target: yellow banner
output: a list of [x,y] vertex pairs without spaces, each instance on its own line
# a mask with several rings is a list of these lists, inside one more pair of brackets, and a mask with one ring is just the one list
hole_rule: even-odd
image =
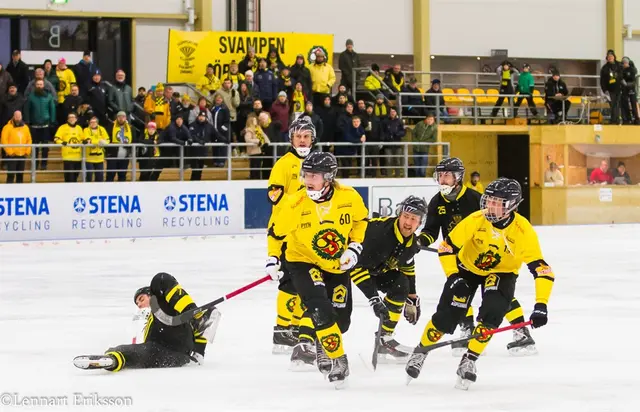
[[294,65],[297,54],[304,54],[307,65],[312,63],[315,58],[314,50],[321,48],[325,53],[330,64],[333,53],[333,35],[321,34],[248,32],[195,32],[170,30],[168,52],[167,82],[172,83],[184,82],[195,83],[204,75],[208,64],[214,64],[214,74],[221,80],[229,70],[229,64],[234,59],[238,64],[244,59],[250,46],[254,48],[257,56],[266,58],[271,48],[275,48],[278,52],[283,63],[288,66]]

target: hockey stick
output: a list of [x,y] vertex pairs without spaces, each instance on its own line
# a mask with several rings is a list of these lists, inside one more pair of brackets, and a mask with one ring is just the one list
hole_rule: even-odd
[[267,275],[232,292],[204,305],[188,311],[186,311],[176,316],[172,316],[165,313],[159,306],[156,296],[151,296],[150,301],[151,310],[154,316],[164,324],[170,326],[177,326],[189,322],[197,315],[215,307],[219,304],[238,295],[263,283],[271,280],[271,277]]
[[380,347],[380,343],[382,334],[383,319],[382,316],[379,320],[379,323],[377,331],[375,336],[376,338],[373,351],[372,358],[371,363],[372,361],[373,370],[375,371],[377,367],[378,361],[378,355]]
[[420,246],[420,250],[423,250],[431,252],[438,253],[438,249],[427,246]]
[[528,321],[519,323],[500,328],[493,329],[484,331],[483,333],[479,333],[471,335],[467,337],[458,338],[436,343],[425,347],[419,346],[414,349],[414,353],[420,353],[427,354],[432,351],[439,348],[451,345],[455,343],[460,343],[467,342],[474,339],[486,337],[499,333],[520,328],[531,325],[532,321]]

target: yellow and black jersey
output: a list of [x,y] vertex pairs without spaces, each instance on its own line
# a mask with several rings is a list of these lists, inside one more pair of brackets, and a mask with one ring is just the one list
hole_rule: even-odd
[[536,302],[546,304],[550,295],[554,279],[554,273],[544,260],[540,248],[537,235],[529,221],[515,212],[512,221],[503,229],[497,228],[485,218],[482,211],[477,211],[467,217],[455,227],[441,244],[439,248],[440,261],[447,276],[459,272],[459,265],[468,271],[480,276],[489,276],[495,273],[512,273],[517,275],[522,263],[526,263],[535,279],[536,291]]
[[359,193],[351,187],[343,186],[336,182],[330,199],[317,204],[308,197],[306,191],[300,191],[287,197],[282,205],[279,213],[273,217],[269,228],[268,243],[268,255],[273,256],[280,256],[283,242],[287,241],[287,248],[285,253],[287,262],[300,262],[312,264],[324,271],[331,273],[342,273],[339,260],[342,254],[347,248],[350,242],[363,242],[367,224],[368,211]]
[[399,271],[408,277],[410,286],[409,294],[415,294],[415,269],[414,256],[419,250],[415,234],[405,238],[399,230],[397,217],[371,218],[368,223],[362,250],[357,267],[350,274],[353,282],[362,289],[361,284],[374,276],[384,275],[387,271]]
[[440,192],[433,197],[429,203],[426,222],[421,234],[421,241],[426,239],[429,245],[435,242],[441,230],[442,238],[445,239],[452,230],[465,218],[474,212],[480,210],[480,204],[481,194],[463,185],[455,200],[447,200]]
[[277,216],[286,197],[295,193],[304,187],[300,178],[300,171],[303,158],[299,157],[295,151],[291,149],[281,158],[276,162],[271,171],[268,183],[268,198],[273,207],[269,224],[269,228],[273,222],[273,219]]

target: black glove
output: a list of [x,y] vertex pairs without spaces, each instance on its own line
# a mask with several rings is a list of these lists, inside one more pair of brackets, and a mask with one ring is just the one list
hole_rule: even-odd
[[379,296],[372,297],[374,298],[369,299],[369,303],[377,317],[383,320],[389,320],[389,311],[388,309]]
[[530,319],[533,328],[538,328],[543,326],[547,324],[548,318],[547,305],[543,303],[536,303],[533,311],[531,314]]
[[192,139],[188,139],[186,142],[186,145],[191,146],[193,144],[193,140]]
[[417,324],[421,314],[420,303],[420,299],[417,295],[415,298],[407,297],[406,302],[405,300],[404,315],[405,319],[410,323],[414,325]]
[[417,241],[419,246],[422,247],[428,247],[432,243],[431,239],[427,234],[423,232],[418,235]]
[[470,288],[466,280],[462,278],[457,273],[450,276],[454,279],[449,287],[453,295],[459,297],[464,297],[469,296],[470,292]]
[[231,93],[232,98],[235,98],[236,92],[236,91],[237,90],[233,89],[232,88]]

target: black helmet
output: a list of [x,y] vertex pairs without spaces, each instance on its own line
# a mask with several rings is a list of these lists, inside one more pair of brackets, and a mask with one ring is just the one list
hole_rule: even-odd
[[[311,144],[315,143],[316,135],[316,129],[310,117],[306,116],[300,116],[292,122],[289,128],[288,134],[289,136],[289,141],[293,144],[293,136],[297,133],[302,133],[308,131],[311,133]],[[310,152],[312,148],[295,148],[294,148],[300,157],[306,157]]]
[[146,287],[142,287],[137,290],[136,291],[134,295],[134,303],[138,304],[137,303],[137,299],[140,295],[145,294],[151,296],[152,292],[151,293],[151,288],[148,286],[144,286]]
[[[434,178],[440,187],[440,192],[444,195],[448,195],[454,190],[456,186],[462,183],[464,176],[465,170],[464,166],[462,162],[459,158],[454,158],[443,159],[435,168]],[[452,173],[455,179],[455,186],[441,185],[439,183],[439,173],[443,173],[448,172]]]
[[311,152],[303,161],[301,167],[301,173],[304,177],[304,172],[323,173],[325,181],[332,182],[336,176],[338,168],[338,164],[334,155],[328,152]]
[[420,217],[423,222],[427,214],[427,203],[425,199],[416,196],[410,195],[397,205],[396,212],[396,216],[400,216],[401,213],[404,212],[416,215]]
[[[523,199],[522,190],[520,185],[516,180],[507,178],[498,178],[487,186],[481,200],[480,208],[485,211],[485,216],[491,223],[496,223],[509,217],[517,208]],[[496,207],[500,206],[500,213],[496,213]],[[487,204],[491,202],[491,206]]]

